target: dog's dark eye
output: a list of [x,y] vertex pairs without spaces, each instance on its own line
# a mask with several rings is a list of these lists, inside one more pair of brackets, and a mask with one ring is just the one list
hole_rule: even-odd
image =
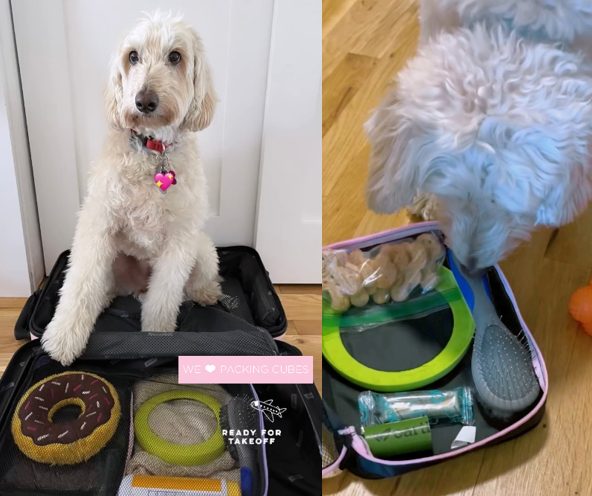
[[168,56],[168,59],[171,64],[176,65],[181,61],[181,57],[180,53],[176,51],[172,51]]
[[137,51],[131,51],[129,54],[129,62],[133,65],[134,65],[139,61],[139,57]]

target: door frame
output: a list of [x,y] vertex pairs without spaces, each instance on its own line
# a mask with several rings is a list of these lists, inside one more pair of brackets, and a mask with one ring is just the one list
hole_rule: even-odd
[[[45,0],[36,4],[38,18],[44,22],[34,23],[19,22],[18,16],[13,16],[14,32],[20,32],[22,41],[15,50],[23,52],[36,52],[40,55],[34,58],[19,58],[23,103],[28,107],[45,107],[46,103],[42,99],[43,95],[51,95],[52,109],[60,109],[60,133],[47,133],[46,130],[57,126],[52,112],[47,112],[35,119],[27,122],[31,164],[44,164],[48,165],[32,167],[38,210],[39,229],[41,234],[45,266],[50,268],[64,248],[54,241],[60,239],[59,233],[74,233],[80,202],[80,198],[75,141],[75,132],[70,97],[71,89],[68,75],[67,44],[62,0]],[[37,84],[39,74],[43,74],[45,91],[41,92],[31,90],[31,86]],[[52,222],[48,219],[58,217],[62,222]],[[53,172],[57,170],[63,171],[58,175]],[[54,231],[50,236],[49,229]],[[48,34],[50,28],[53,34]]]
[[34,291],[42,281],[45,276],[45,268],[36,196],[36,192],[29,146],[29,138],[23,100],[17,50],[15,42],[11,0],[0,0],[0,83],[4,86],[6,101],[0,104],[6,103],[6,115],[8,123],[20,213],[30,290]]

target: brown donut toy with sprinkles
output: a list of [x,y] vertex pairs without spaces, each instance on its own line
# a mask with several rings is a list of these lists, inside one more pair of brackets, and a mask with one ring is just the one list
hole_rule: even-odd
[[[61,465],[71,465],[86,461],[103,449],[115,433],[121,416],[121,409],[118,394],[113,386],[100,376],[86,372],[69,371],[47,377],[30,387],[17,404],[12,420],[11,429],[16,444],[27,457],[41,463]],[[54,423],[53,418],[57,411],[68,405],[80,406],[81,412],[77,418],[69,421]]]

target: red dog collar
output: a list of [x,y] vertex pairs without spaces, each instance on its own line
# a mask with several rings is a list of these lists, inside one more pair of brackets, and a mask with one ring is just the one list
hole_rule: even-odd
[[137,132],[133,129],[130,129],[132,136],[140,141],[144,147],[152,151],[162,154],[169,148],[174,144],[172,143],[166,143],[160,140],[157,140],[149,136],[142,135],[142,134]]
[[157,152],[162,154],[165,150],[167,147],[162,141],[153,139],[151,138],[147,138],[145,144],[146,148]]
[[174,143],[165,143],[161,140],[157,140],[151,137],[142,135],[131,128],[130,140],[139,140],[144,148],[162,155],[163,156],[157,160],[160,162],[153,177],[154,183],[162,193],[166,193],[169,188],[177,183],[176,175],[169,165],[169,160],[165,150],[171,147]]

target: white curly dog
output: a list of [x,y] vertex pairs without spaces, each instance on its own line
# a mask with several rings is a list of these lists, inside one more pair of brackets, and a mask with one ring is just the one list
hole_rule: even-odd
[[414,208],[426,215],[440,217],[449,244],[463,264],[472,271],[492,265],[504,257],[538,225],[559,226],[569,222],[585,208],[592,196],[592,167],[589,150],[592,134],[592,80],[589,67],[592,51],[592,2],[582,0],[423,0],[421,7],[422,37],[418,53],[398,75],[396,85],[372,116],[366,127],[372,147],[367,195],[370,207],[379,212],[391,212],[416,202]]
[[221,294],[216,249],[202,229],[208,213],[207,188],[194,133],[210,125],[216,102],[216,98],[201,40],[191,28],[178,17],[157,13],[146,17],[125,39],[114,60],[107,93],[107,108],[111,125],[102,154],[91,170],[87,195],[79,215],[67,273],[56,312],[42,338],[42,345],[51,357],[65,365],[69,364],[83,352],[97,317],[116,294],[145,293],[142,298],[142,331],[174,331],[179,307],[185,296],[203,305],[215,303]]

